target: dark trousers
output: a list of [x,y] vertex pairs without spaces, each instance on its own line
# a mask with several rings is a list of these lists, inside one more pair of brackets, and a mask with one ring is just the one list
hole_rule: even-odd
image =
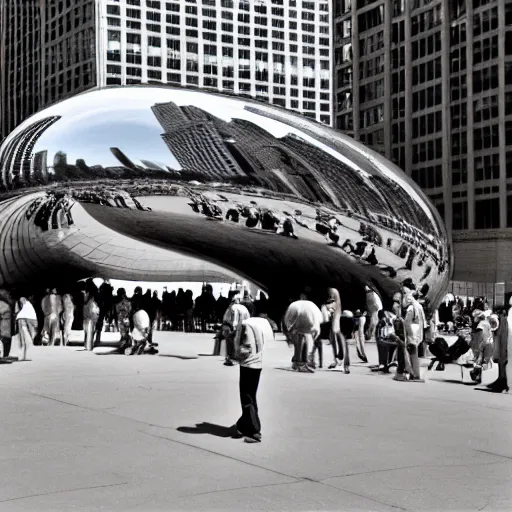
[[3,342],[4,352],[4,357],[8,357],[10,353],[12,340],[10,336],[2,336],[1,339],[2,344]]
[[245,436],[252,436],[261,432],[261,426],[258,414],[257,392],[260,379],[261,369],[256,369],[240,366],[240,379],[239,384],[240,394],[240,398],[242,409],[242,414],[236,425],[239,432]]

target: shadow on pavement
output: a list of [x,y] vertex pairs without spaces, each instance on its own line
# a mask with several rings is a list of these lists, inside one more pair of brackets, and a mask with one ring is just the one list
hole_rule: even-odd
[[170,354],[157,354],[161,357],[166,357],[175,358],[179,359],[184,360],[198,359],[199,356],[189,356]]
[[194,427],[178,427],[177,429],[179,432],[191,434],[207,434],[212,435],[218,437],[226,438],[234,436],[234,431],[232,427],[227,427],[206,422],[199,423]]
[[460,380],[454,379],[441,379],[429,378],[430,381],[434,382],[438,382],[445,383],[462,385],[467,386],[475,386],[478,384],[475,382],[463,382],[459,379]]

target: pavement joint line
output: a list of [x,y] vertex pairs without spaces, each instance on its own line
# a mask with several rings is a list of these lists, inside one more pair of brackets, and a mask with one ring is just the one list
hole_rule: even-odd
[[46,496],[64,493],[95,489],[112,487],[125,485],[129,485],[129,482],[120,482],[122,483],[108,484],[78,488],[75,488],[62,490],[45,493],[41,493],[30,495],[23,496],[1,500],[0,499],[0,503],[4,503],[9,502],[26,499]]
[[[322,483],[328,480],[347,477],[356,476],[386,472],[397,471],[408,469],[427,468],[443,468],[483,466],[499,464],[503,464],[505,462],[497,461],[490,461],[488,462],[469,463],[451,464],[421,464],[391,468],[386,468],[382,469],[351,473],[327,477],[327,478],[321,480]],[[512,459],[512,457],[503,457],[508,459],[508,458]],[[484,453],[491,454],[490,452],[482,452]],[[474,451],[480,451],[479,449]]]
[[483,453],[494,456],[507,459],[510,460],[512,460],[512,456],[509,456],[498,454],[491,452],[488,451],[475,449],[476,452]]
[[142,430],[137,430],[141,433],[146,435],[182,445],[193,448],[225,458],[241,463],[260,469],[288,478],[294,479],[298,482],[306,480],[302,477],[294,476],[284,473],[256,464],[228,455],[213,450],[189,443],[167,437],[149,433]]
[[346,489],[339,487],[323,482],[319,482],[320,484],[331,488],[340,491],[348,493],[373,502],[406,512],[409,510],[400,506],[391,504],[366,495],[362,494]]
[[[173,439],[164,436],[160,436],[139,430],[140,433],[153,437],[194,448],[238,462],[260,469],[282,476],[295,479],[295,482],[291,482],[279,484],[270,484],[258,486],[249,486],[240,488],[240,490],[259,487],[296,484],[306,482],[316,483],[333,489],[355,495],[362,498],[393,508],[407,512],[405,508],[387,503],[368,496],[363,495],[346,489],[340,488],[322,481],[307,477],[298,477],[290,475],[243,460],[205,448]],[[216,492],[227,492],[238,489],[224,489],[202,494],[210,494]]]
[[208,495],[218,493],[236,491],[250,489],[255,489],[259,488],[272,487],[284,485],[291,485],[301,483],[304,481],[302,480],[298,480],[293,482],[282,482],[267,484],[258,485],[250,486],[245,486],[234,488],[221,489],[188,495],[185,497],[194,497]]

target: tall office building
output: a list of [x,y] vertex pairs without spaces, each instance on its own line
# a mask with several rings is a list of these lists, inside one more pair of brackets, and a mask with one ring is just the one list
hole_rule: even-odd
[[326,124],[332,124],[332,72],[331,65],[332,43],[332,14],[329,0],[66,0],[25,0],[21,2],[0,2],[0,140],[32,113],[55,102],[92,87],[149,83],[198,87],[250,96],[297,111]]
[[463,295],[483,294],[502,303],[505,292],[512,292],[512,189],[512,3],[506,0],[336,0],[334,17],[336,127],[373,147],[396,163],[421,186],[437,207],[453,237],[455,258],[454,291]]
[[96,47],[96,17],[95,0],[22,0],[0,2],[0,85],[0,141],[25,119],[39,110],[57,101],[83,91],[97,84]]

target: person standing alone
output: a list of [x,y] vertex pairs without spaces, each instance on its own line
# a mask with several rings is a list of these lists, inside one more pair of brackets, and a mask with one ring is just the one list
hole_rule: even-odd
[[244,442],[253,443],[261,442],[261,424],[258,413],[257,394],[262,368],[262,356],[265,343],[275,338],[270,324],[265,318],[253,317],[245,320],[238,326],[235,337],[234,358],[240,363],[240,376],[239,385],[242,414],[236,424],[237,436],[244,436]]

